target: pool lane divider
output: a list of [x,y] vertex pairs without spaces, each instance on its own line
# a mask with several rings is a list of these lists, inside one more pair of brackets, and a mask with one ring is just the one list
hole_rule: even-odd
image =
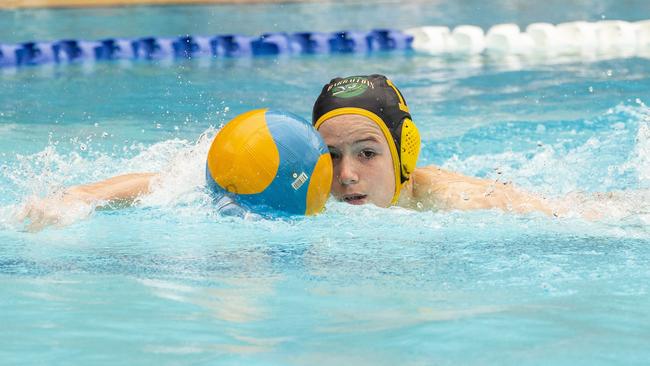
[[596,22],[576,21],[557,24],[545,23],[531,23],[522,31],[518,25],[513,23],[493,25],[485,32],[479,27],[468,25],[457,26],[452,31],[449,27],[433,26],[406,29],[405,33],[414,36],[412,46],[414,50],[430,54],[478,54],[486,52],[492,54],[530,54],[534,53],[551,54],[610,53],[625,57],[650,54],[650,20],[631,22],[616,20],[605,20]]
[[368,32],[344,31],[331,33],[311,32],[287,33],[267,33],[257,37],[241,35],[218,35],[213,37],[195,36],[183,36],[175,38],[146,37],[135,39],[116,39],[112,38],[96,41],[89,41],[70,39],[48,42],[26,42],[18,44],[0,44],[0,67],[16,67],[49,64],[53,63],[58,64],[114,60],[143,60],[188,59],[210,57],[219,58],[306,54],[347,53],[363,53],[381,51],[409,50],[413,41],[412,36],[398,30],[386,29],[377,29]]
[[278,33],[266,33],[259,36],[234,35],[163,37],[146,37],[134,39],[111,38],[95,41],[69,39],[50,42],[26,42],[18,44],[0,44],[0,67],[17,67],[35,65],[118,60],[149,60],[244,57],[335,53],[346,54],[412,50],[422,54],[470,54],[513,55],[540,54],[544,55],[601,53],[612,54],[617,57],[650,56],[650,20],[631,22],[616,20],[605,20],[596,22],[577,21],[558,24],[544,23],[532,23],[522,31],[518,25],[513,23],[493,25],[486,31],[479,27],[471,25],[461,25],[452,29],[441,26],[423,26],[404,30],[388,29],[377,29],[366,32],[358,31]]

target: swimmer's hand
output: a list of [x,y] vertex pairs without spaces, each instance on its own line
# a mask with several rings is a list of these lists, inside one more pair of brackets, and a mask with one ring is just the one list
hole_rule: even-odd
[[114,177],[99,182],[71,187],[62,192],[43,198],[31,197],[15,216],[18,222],[30,221],[25,228],[31,232],[38,231],[48,226],[64,226],[87,217],[97,208],[113,208],[126,207],[135,203],[138,197],[149,193],[151,189],[151,183],[158,174],[152,173],[136,173]]
[[25,229],[30,232],[35,232],[43,229],[48,226],[56,226],[60,227],[68,225],[78,220],[88,217],[93,211],[95,206],[85,199],[83,195],[78,194],[73,188],[67,191],[43,198],[39,198],[35,196],[30,197],[19,212],[15,216],[16,220],[22,223],[27,221]]

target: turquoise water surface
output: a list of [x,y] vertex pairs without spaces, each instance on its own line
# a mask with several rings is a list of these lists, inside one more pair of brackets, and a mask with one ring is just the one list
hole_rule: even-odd
[[[413,52],[366,55],[204,60],[169,63],[106,63],[0,70],[0,363],[10,365],[198,364],[249,365],[395,365],[646,364],[650,354],[650,60],[641,58],[581,57],[425,56]],[[205,155],[217,128],[242,111],[263,107],[287,110],[309,118],[314,97],[332,76],[386,73],[403,92],[422,134],[423,146],[419,166],[434,164],[471,175],[507,182],[549,197],[574,196],[574,217],[560,219],[498,212],[416,212],[328,202],[326,213],[315,217],[251,221],[216,214],[203,188]],[[315,4],[93,9],[0,12],[0,38],[9,42],[38,39],[243,32],[255,35],[270,30],[339,30],[364,21],[362,27],[468,23],[486,26],[502,21],[520,22],[613,18],[632,20],[650,18],[646,3],[604,1],[543,7],[503,1],[489,8],[438,3]],[[66,213],[67,226],[30,233],[13,216],[32,195],[46,195],[68,185],[94,181],[125,172],[161,171],[162,185],[131,209]],[[605,213],[601,221],[582,220],[577,214],[590,207]],[[596,199],[593,193],[615,191],[613,199]],[[113,26],[119,17],[128,20],[123,27]],[[394,19],[378,16],[393,11]]]

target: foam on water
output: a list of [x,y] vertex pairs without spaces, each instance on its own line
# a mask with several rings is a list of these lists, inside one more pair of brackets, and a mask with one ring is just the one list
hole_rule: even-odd
[[[205,158],[212,138],[216,133],[216,129],[210,127],[195,141],[173,139],[146,146],[140,143],[124,147],[123,157],[101,152],[93,152],[82,156],[78,151],[62,152],[58,142],[51,141],[42,151],[31,155],[17,155],[15,161],[3,166],[1,178],[9,183],[4,189],[5,196],[16,198],[18,202],[1,207],[2,217],[0,224],[15,227],[18,223],[9,218],[15,216],[26,203],[39,197],[60,195],[67,186],[92,182],[120,174],[143,172],[156,172],[160,175],[154,182],[153,193],[142,198],[140,204],[145,207],[160,206],[174,210],[189,204],[194,204],[192,211],[205,207],[208,197],[203,188],[205,183],[204,171]],[[77,210],[69,210],[63,214],[62,224],[66,225],[89,216],[96,208],[80,204]]]
[[[567,121],[543,123],[509,123],[470,130],[456,142],[456,150],[443,153],[450,157],[445,159],[442,166],[449,169],[502,182],[512,182],[528,190],[550,197],[573,197],[574,211],[585,212],[585,205],[604,213],[603,218],[628,218],[632,215],[645,215],[650,208],[648,198],[650,162],[648,153],[650,146],[649,130],[650,122],[650,109],[639,100],[636,105],[619,105],[611,109],[607,113],[592,120]],[[468,144],[481,139],[491,141],[486,149],[494,152],[486,154],[477,152],[482,146],[475,147],[462,145],[468,139]],[[606,194],[598,193],[616,191],[610,200]],[[442,144],[454,145],[445,140]]]

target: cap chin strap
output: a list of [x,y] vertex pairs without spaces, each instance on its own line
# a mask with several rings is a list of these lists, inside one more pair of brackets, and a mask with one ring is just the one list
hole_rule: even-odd
[[401,177],[400,161],[397,149],[393,137],[385,123],[378,115],[365,109],[353,107],[344,107],[335,109],[326,113],[319,118],[314,125],[317,130],[326,120],[340,115],[349,114],[365,116],[377,124],[387,141],[392,158],[394,170],[395,184],[395,191],[391,201],[391,205],[395,205],[398,201],[402,186]]

